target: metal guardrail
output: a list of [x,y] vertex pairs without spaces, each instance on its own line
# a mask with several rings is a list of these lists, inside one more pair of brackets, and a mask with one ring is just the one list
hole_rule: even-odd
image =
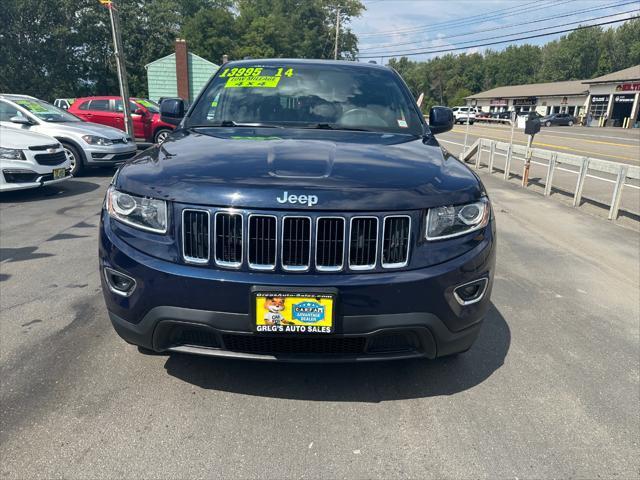
[[[475,154],[475,168],[479,169],[483,164],[483,153],[488,152],[489,156],[484,165],[489,168],[489,173],[493,173],[494,169],[495,157],[498,155],[506,157],[504,172],[504,179],[508,180],[512,174],[512,160],[525,162],[529,152],[531,163],[547,167],[547,171],[544,186],[544,196],[550,196],[553,185],[554,172],[563,164],[577,169],[562,169],[563,171],[573,173],[577,176],[572,206],[576,207],[581,204],[585,180],[590,172],[597,172],[602,174],[615,176],[615,180],[591,175],[588,176],[615,184],[611,200],[608,216],[610,220],[617,219],[624,186],[639,187],[629,184],[628,180],[640,181],[640,166],[630,165],[611,161],[536,148],[531,148],[528,153],[526,146],[519,145],[479,138],[460,157],[461,161],[469,163]],[[545,163],[533,161],[534,158],[547,161]]]

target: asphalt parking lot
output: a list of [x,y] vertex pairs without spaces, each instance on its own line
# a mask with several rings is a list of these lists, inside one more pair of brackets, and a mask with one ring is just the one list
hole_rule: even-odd
[[102,198],[113,171],[105,170],[37,191],[24,191],[0,196],[0,407],[1,411],[0,474],[3,478],[87,478],[158,477],[199,478],[637,478],[640,467],[638,453],[640,365],[640,236],[637,229],[614,224],[484,174],[498,221],[498,260],[492,307],[476,346],[461,357],[431,361],[335,365],[266,364],[185,356],[147,356],[120,340],[109,325],[101,294],[97,266],[97,228]]

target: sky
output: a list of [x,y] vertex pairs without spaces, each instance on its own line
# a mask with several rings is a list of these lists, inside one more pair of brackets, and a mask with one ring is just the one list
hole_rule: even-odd
[[[364,0],[366,10],[361,17],[351,20],[351,30],[359,36],[360,59],[364,61],[374,60],[387,64],[389,55],[415,54],[407,57],[413,60],[422,60],[449,53],[465,53],[481,52],[487,49],[501,50],[510,45],[534,44],[541,45],[568,33],[552,35],[525,40],[513,41],[518,38],[574,28],[578,26],[618,20],[640,15],[640,0],[405,0]],[[510,42],[487,46],[479,46],[479,44],[508,40]],[[460,47],[465,49],[449,52],[433,52]],[[617,23],[602,28],[621,25]],[[432,53],[420,53],[426,50]]]

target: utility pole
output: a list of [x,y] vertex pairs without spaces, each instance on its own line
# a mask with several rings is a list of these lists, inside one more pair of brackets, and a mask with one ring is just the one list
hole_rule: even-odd
[[102,5],[106,6],[109,11],[114,45],[114,54],[116,58],[116,62],[119,86],[123,104],[124,122],[125,130],[128,135],[135,140],[130,108],[129,103],[129,95],[125,62],[120,31],[119,16],[115,6],[114,0],[98,0]]
[[340,19],[340,6],[336,7],[336,23],[335,40],[334,59],[338,60],[338,51],[339,39]]

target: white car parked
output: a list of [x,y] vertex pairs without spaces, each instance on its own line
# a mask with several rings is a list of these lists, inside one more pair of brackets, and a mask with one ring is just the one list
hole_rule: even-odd
[[71,177],[71,162],[59,141],[47,135],[0,126],[0,191],[6,191],[33,188],[60,182]]
[[477,115],[475,114],[479,112],[479,107],[463,106],[457,106],[452,108],[455,120],[454,123],[465,123],[473,124]]

